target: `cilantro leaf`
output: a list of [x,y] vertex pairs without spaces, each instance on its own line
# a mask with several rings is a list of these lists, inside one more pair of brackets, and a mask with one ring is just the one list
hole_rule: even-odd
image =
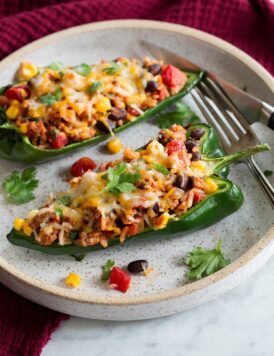
[[273,171],[269,170],[265,170],[264,173],[265,176],[268,177],[272,176],[273,175]]
[[57,199],[56,202],[57,203],[61,205],[68,206],[71,202],[71,196],[69,195],[63,195],[63,196]]
[[74,66],[74,71],[79,74],[83,76],[85,76],[89,75],[91,71],[91,67],[87,64],[83,63],[79,65],[75,67]]
[[7,117],[6,116],[4,107],[0,107],[0,125],[4,124],[7,120]]
[[3,183],[3,188],[7,195],[8,199],[12,202],[16,204],[21,204],[25,203],[34,199],[35,197],[33,193],[34,189],[38,186],[39,181],[36,178],[36,169],[33,167],[27,168],[21,173],[17,171],[13,171],[5,180]]
[[218,242],[217,248],[210,250],[205,249],[201,247],[197,247],[192,250],[188,255],[185,262],[189,267],[190,269],[187,273],[188,278],[197,280],[214,273],[219,270],[226,266],[230,263],[230,259],[225,259],[221,250],[221,239]]
[[103,69],[103,73],[104,72],[109,75],[112,75],[117,73],[122,69],[122,65],[113,61],[110,61],[109,64],[109,66]]
[[88,89],[88,91],[89,93],[93,93],[97,91],[102,85],[102,82],[98,81],[96,81],[92,83]]
[[57,88],[54,93],[55,94],[47,94],[39,98],[41,102],[47,106],[51,106],[54,103],[62,98],[62,92],[60,88]]
[[115,261],[113,260],[108,260],[103,267],[102,266],[103,271],[101,279],[103,281],[107,281],[109,279],[111,271],[115,264]]
[[167,168],[160,164],[154,164],[153,167],[154,169],[160,172],[165,175],[171,174],[170,173],[170,172]]
[[0,95],[1,95],[6,91],[7,87],[8,86],[2,86],[4,87],[0,87]]
[[57,215],[61,217],[63,217],[63,212],[61,207],[55,207],[54,210],[56,214]]
[[175,110],[170,112],[159,115],[156,120],[157,125],[161,128],[168,128],[174,124],[177,124],[183,126],[187,126],[190,124],[194,125],[200,123],[200,120],[198,116],[186,105],[182,103],[177,103],[175,106]]
[[103,192],[107,191],[113,194],[117,194],[125,192],[130,192],[135,189],[135,185],[134,185],[140,178],[141,177],[139,173],[132,173],[126,172],[127,166],[128,165],[124,162],[120,162],[115,168],[109,168],[106,176],[103,176],[103,178],[108,180],[108,182],[106,186],[103,190]]
[[63,64],[61,61],[56,61],[54,62],[53,62],[46,67],[52,69],[54,69],[52,70],[58,71],[65,68],[64,62]]
[[69,232],[69,236],[70,240],[73,240],[77,238],[79,234],[79,231],[75,229],[73,229]]

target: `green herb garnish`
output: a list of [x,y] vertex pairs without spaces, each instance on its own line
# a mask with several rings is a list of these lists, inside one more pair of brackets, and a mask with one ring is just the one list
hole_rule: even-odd
[[153,167],[154,169],[164,174],[165,175],[171,174],[170,173],[170,172],[167,168],[160,164],[154,164]]
[[117,73],[122,69],[122,65],[113,61],[110,61],[109,64],[109,66],[103,69],[103,73],[104,72],[109,75],[112,75]]
[[102,85],[102,82],[98,81],[94,81],[96,82],[92,83],[88,89],[89,94],[90,93],[93,93],[97,91]]
[[51,106],[54,103],[62,98],[62,92],[60,88],[57,88],[54,93],[55,94],[47,94],[39,98],[41,102],[47,106]]
[[35,197],[33,193],[34,189],[38,186],[39,181],[36,178],[36,169],[33,167],[27,168],[21,173],[17,171],[12,172],[9,177],[7,177],[3,183],[3,190],[7,193],[8,199],[12,202],[16,204],[22,204],[30,201],[34,199]]
[[102,266],[103,271],[101,279],[103,281],[107,281],[109,279],[111,271],[115,264],[115,261],[113,260],[108,260],[103,267]]
[[106,186],[103,191],[103,192],[107,191],[113,193],[113,194],[117,194],[125,192],[130,192],[135,189],[135,185],[134,184],[140,179],[141,175],[138,173],[130,173],[126,172],[127,166],[128,165],[124,162],[118,164],[115,168],[109,168],[106,175],[102,177],[108,180],[108,182]]
[[69,232],[69,236],[70,240],[73,240],[77,238],[79,234],[79,231],[75,229],[74,229]]
[[74,71],[83,76],[85,76],[89,75],[91,71],[91,67],[87,64],[83,63],[79,65],[75,67],[74,66]]
[[192,125],[201,123],[199,118],[188,106],[182,103],[179,103],[175,104],[175,108],[176,109],[170,112],[159,115],[156,120],[157,125],[161,128],[168,128],[173,125],[176,124],[180,125],[184,127],[188,126],[188,125],[192,124]]
[[46,67],[54,70],[57,71],[59,71],[65,68],[64,62],[63,64],[61,61],[55,61],[57,62],[53,62]]
[[71,202],[71,196],[69,195],[65,195],[61,197],[56,200],[56,204],[57,203],[61,205],[68,206]]
[[0,107],[0,125],[4,124],[7,120],[7,117],[6,116],[4,107]]
[[221,250],[221,241],[219,239],[218,244],[216,249],[208,250],[201,247],[197,247],[192,250],[188,255],[185,262],[189,267],[190,269],[187,273],[188,278],[197,280],[201,278],[212,274],[226,266],[230,263],[230,259],[225,259]]
[[54,210],[56,214],[57,215],[61,217],[63,217],[63,212],[61,207],[55,207]]
[[0,95],[1,95],[5,92],[7,87],[5,86],[1,87],[0,88]]
[[269,170],[265,170],[264,173],[265,176],[268,177],[272,176],[273,175],[273,171]]

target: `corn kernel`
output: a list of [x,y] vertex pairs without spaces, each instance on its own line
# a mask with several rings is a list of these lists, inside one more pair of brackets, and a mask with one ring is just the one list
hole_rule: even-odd
[[191,164],[192,168],[198,169],[199,170],[203,172],[206,170],[206,163],[202,161],[193,161]]
[[65,280],[66,285],[70,287],[75,288],[79,287],[80,283],[81,283],[81,279],[80,276],[75,273],[70,273],[66,279]]
[[150,267],[151,268],[147,268],[143,273],[146,278],[150,273],[151,273],[155,270],[154,269]]
[[6,111],[6,115],[9,119],[13,120],[16,119],[19,113],[19,108],[13,105],[11,105]]
[[26,123],[24,123],[20,125],[20,131],[24,134],[26,134],[28,130],[28,124]]
[[83,205],[85,207],[97,207],[99,203],[99,199],[95,197],[91,197],[87,199]]
[[16,231],[21,231],[23,227],[24,223],[25,225],[25,220],[20,218],[16,218],[14,221],[14,222],[13,226]]
[[121,142],[119,138],[117,137],[114,138],[109,141],[108,140],[107,147],[110,153],[116,154],[120,152],[122,150],[122,146],[123,147]]
[[212,193],[217,191],[218,190],[218,186],[214,181],[213,179],[209,178],[205,178],[204,181],[205,184],[204,184],[203,188],[206,193]]
[[18,80],[28,80],[32,78],[37,75],[38,71],[38,67],[33,64],[28,62],[23,62],[22,64],[21,62],[20,69],[19,67],[17,78],[18,76]]
[[159,216],[156,220],[154,224],[154,227],[157,229],[161,229],[165,228],[169,220],[169,214],[167,213],[163,213],[163,214]]
[[146,95],[144,94],[134,94],[130,96],[127,99],[127,104],[129,105],[134,104],[141,105],[146,99]]
[[25,235],[30,236],[31,236],[33,230],[32,229],[26,222],[23,224],[23,231]]
[[95,107],[98,112],[102,112],[103,113],[111,109],[111,105],[110,100],[106,97],[104,97],[100,99],[95,105]]

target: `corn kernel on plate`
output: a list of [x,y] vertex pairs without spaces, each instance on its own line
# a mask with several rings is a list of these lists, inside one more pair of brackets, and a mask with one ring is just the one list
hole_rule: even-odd
[[[244,205],[237,213],[204,230],[175,238],[153,238],[146,241],[138,241],[90,253],[80,262],[68,256],[50,256],[18,247],[8,243],[6,236],[12,226],[28,235],[32,235],[31,226],[25,221],[26,212],[43,205],[49,194],[67,190],[67,179],[72,163],[83,157],[91,157],[99,167],[104,162],[119,158],[127,147],[138,149],[158,135],[159,129],[152,118],[115,135],[111,141],[86,148],[78,152],[71,152],[63,158],[35,165],[39,184],[35,191],[35,200],[22,205],[8,203],[4,194],[0,195],[1,223],[0,281],[16,292],[38,303],[63,312],[84,317],[111,320],[128,320],[158,317],[178,312],[210,300],[238,284],[257,270],[274,252],[273,212],[245,165],[239,164],[231,168],[230,179],[240,185],[245,195]],[[3,60],[0,65],[0,83],[11,83],[16,71],[21,81],[32,80],[38,69],[47,67],[49,63],[60,62],[65,64],[64,77],[56,78],[61,88],[64,101],[76,94],[62,88],[63,80],[73,80],[65,76],[82,63],[101,63],[101,59],[130,58],[142,59],[147,55],[137,44],[139,40],[148,38],[156,44],[166,45],[175,52],[181,51],[182,55],[201,65],[205,63],[218,74],[241,87],[246,86],[250,92],[270,102],[274,103],[273,79],[261,66],[236,48],[210,35],[182,26],[155,22],[130,20],[90,24],[63,31],[30,44]],[[186,276],[187,267],[181,262],[195,245],[213,249],[221,238],[224,255],[233,262],[215,274],[191,283]],[[109,260],[114,260],[119,267],[126,267],[129,262],[142,259],[148,260],[147,274],[132,276],[130,289],[124,294],[110,288],[101,280],[102,266]],[[9,103],[7,115],[17,126],[21,132],[28,135],[30,129],[26,122],[18,122],[18,113],[23,110],[21,102],[15,99]],[[66,125],[56,128],[72,140],[96,133],[95,122],[91,132],[85,125],[77,128],[73,135]],[[94,103],[101,122],[105,122],[104,114],[112,103],[102,91]],[[1,183],[14,170],[22,170],[27,165],[1,160]],[[57,117],[62,110],[68,110],[67,102],[65,108],[57,107],[62,100],[54,101],[50,107],[47,103],[55,98],[46,97],[40,108],[46,117],[49,110],[53,110]],[[262,140],[274,145],[273,132],[259,124],[255,124],[256,131]],[[258,161],[265,170],[273,168],[273,151],[258,155]],[[134,102],[119,105],[136,105],[140,100],[147,105],[152,105],[153,96],[150,91],[146,98],[134,97]],[[214,181],[205,179],[202,191],[208,194],[216,189]],[[51,146],[53,139],[45,135],[43,142],[30,135],[33,144]],[[94,82],[104,82],[103,78],[88,79],[88,74],[80,85],[91,87]],[[36,82],[37,98],[49,95]],[[201,173],[205,167],[198,160],[191,168]],[[33,98],[33,106],[27,115],[37,115],[37,100]],[[155,157],[151,160],[147,152],[142,152],[148,166],[154,164]],[[166,223],[164,215],[160,221],[154,221],[160,226]],[[187,96],[184,101],[197,110]],[[99,65],[109,69],[109,62]],[[53,76],[57,70],[47,68]],[[89,71],[83,65],[78,71]],[[54,95],[58,95],[58,88],[54,88]],[[19,62],[24,63],[18,72]],[[82,108],[75,107],[73,113]],[[163,166],[166,162],[157,162]],[[127,155],[135,154],[129,151]],[[128,69],[133,72],[137,69]]]

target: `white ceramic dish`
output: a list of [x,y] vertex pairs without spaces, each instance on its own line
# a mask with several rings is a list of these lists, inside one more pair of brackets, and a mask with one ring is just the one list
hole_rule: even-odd
[[[70,257],[54,257],[19,248],[9,244],[5,237],[11,226],[15,216],[23,216],[30,209],[42,203],[50,191],[55,192],[66,188],[66,184],[60,179],[73,161],[82,156],[89,155],[100,162],[111,158],[103,149],[104,143],[94,147],[90,147],[49,163],[39,164],[38,173],[40,184],[36,192],[36,200],[22,206],[14,206],[6,203],[3,195],[0,196],[1,217],[0,264],[0,281],[10,288],[27,298],[53,309],[82,317],[113,320],[127,320],[151,318],[175,313],[200,304],[212,299],[238,284],[256,271],[274,253],[274,214],[250,173],[242,163],[232,168],[231,178],[241,185],[246,197],[244,205],[237,213],[217,224],[203,231],[180,238],[161,239],[157,238],[116,247],[99,252],[92,253],[81,263],[75,261]],[[69,64],[90,63],[123,55],[131,57],[143,57],[144,53],[138,46],[138,39],[147,39],[179,53],[193,61],[214,71],[226,79],[241,87],[246,86],[250,92],[273,104],[274,100],[274,82],[272,77],[256,62],[238,49],[215,37],[190,28],[158,22],[129,20],[105,22],[85,25],[60,32],[35,42],[15,52],[0,63],[0,84],[9,83],[21,59],[29,59],[42,66],[57,60]],[[186,269],[180,261],[195,246],[213,247],[221,237],[225,255],[233,261],[230,265],[217,273],[194,283],[189,283],[185,277]],[[110,258],[114,259],[118,265],[123,266],[135,259],[146,258],[155,270],[148,278],[134,276],[132,286],[126,295],[107,288],[100,280],[101,266]],[[137,147],[142,145],[155,135],[159,129],[149,121],[124,131],[120,136],[125,144]],[[78,272],[82,278],[81,288],[72,291],[64,286],[64,279],[70,271]],[[20,169],[22,165],[1,160],[0,182],[14,169]],[[265,170],[274,166],[274,155],[269,153],[263,153],[258,159]],[[273,132],[256,123],[261,138],[274,146]]]

